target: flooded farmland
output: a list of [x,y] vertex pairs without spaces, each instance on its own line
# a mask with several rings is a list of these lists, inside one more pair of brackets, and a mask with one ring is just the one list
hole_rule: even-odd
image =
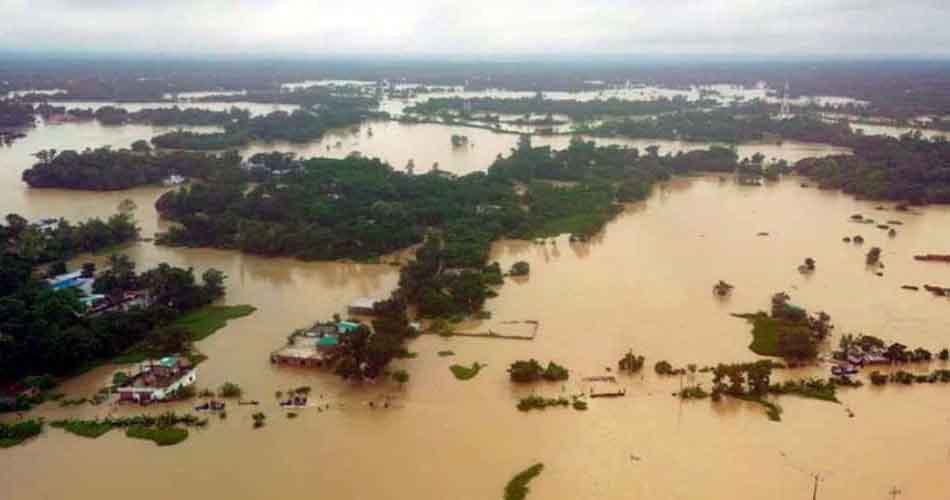
[[[647,201],[631,205],[589,243],[570,243],[565,236],[544,242],[504,241],[495,244],[491,256],[506,268],[520,259],[531,263],[531,277],[509,280],[486,305],[493,318],[465,326],[472,331],[504,331],[506,321],[537,320],[541,325],[535,341],[424,336],[408,344],[418,357],[396,362],[413,376],[404,389],[388,382],[366,388],[344,384],[331,374],[272,367],[266,357],[292,330],[342,311],[355,296],[384,296],[397,285],[398,268],[390,265],[265,259],[227,251],[174,249],[141,242],[125,250],[143,269],[163,261],[201,271],[214,266],[229,275],[226,303],[255,305],[257,313],[235,321],[196,346],[210,358],[199,367],[199,388],[237,381],[260,408],[236,407],[181,445],[165,449],[112,432],[94,441],[51,429],[24,446],[0,451],[0,481],[12,499],[134,497],[147,500],[178,496],[240,499],[318,497],[324,498],[465,499],[498,498],[506,480],[529,464],[543,460],[546,472],[532,483],[533,498],[732,499],[737,488],[749,499],[798,499],[811,494],[813,473],[823,474],[822,497],[850,500],[876,498],[896,483],[911,498],[938,498],[949,486],[948,389],[942,385],[841,390],[841,404],[782,397],[783,422],[769,422],[759,406],[740,402],[682,402],[670,396],[681,384],[680,378],[656,378],[649,369],[633,378],[620,378],[628,397],[592,401],[587,412],[557,409],[525,414],[514,409],[518,398],[534,390],[545,397],[588,390],[580,378],[603,374],[630,347],[647,357],[647,367],[664,358],[678,365],[751,360],[749,325],[729,314],[768,308],[770,294],[784,289],[803,307],[830,313],[836,333],[861,332],[936,350],[950,343],[950,301],[899,289],[902,284],[950,284],[950,266],[913,261],[915,253],[944,252],[950,247],[950,209],[935,206],[902,213],[839,193],[800,187],[801,179],[789,178],[762,186],[741,186],[715,175],[674,179],[657,187]],[[153,126],[106,127],[87,123],[41,126],[12,146],[0,148],[0,209],[32,218],[62,216],[75,220],[114,213],[120,200],[131,198],[146,238],[164,228],[152,205],[165,187],[103,193],[28,189],[19,178],[37,150],[109,145],[120,147],[162,132]],[[441,125],[380,122],[337,133],[307,145],[255,144],[242,154],[278,149],[311,155],[344,156],[352,151],[382,158],[400,169],[412,158],[422,172],[437,161],[443,170],[463,174],[483,169],[515,144],[517,136]],[[572,382],[513,389],[504,370],[510,362],[528,357],[559,362],[572,370]],[[285,419],[273,392],[306,384],[332,406],[329,412],[302,411],[299,419]],[[758,152],[788,161],[838,151],[823,145],[786,143],[782,145],[741,145],[740,157]],[[63,409],[52,402],[35,411],[49,418],[139,413],[136,407],[87,406]],[[64,384],[67,397],[89,396],[108,381],[116,367],[101,367]],[[897,236],[848,220],[856,213],[882,220],[901,220]],[[464,383],[451,377],[449,364],[486,363],[478,377]],[[884,277],[866,270],[863,255],[871,245],[883,248]],[[618,142],[641,148],[656,142],[663,152],[706,146],[661,140]],[[723,278],[737,287],[725,301],[712,295],[711,285]],[[818,270],[806,277],[795,270],[806,257],[815,258]],[[450,135],[464,132],[473,144],[462,150],[451,146]],[[390,409],[371,409],[366,403],[389,395],[395,403]],[[267,427],[251,430],[251,413],[268,413]],[[568,137],[539,138],[534,143],[565,147]],[[840,240],[858,233],[867,240],[863,248]],[[436,353],[449,348],[456,356],[443,358]]]

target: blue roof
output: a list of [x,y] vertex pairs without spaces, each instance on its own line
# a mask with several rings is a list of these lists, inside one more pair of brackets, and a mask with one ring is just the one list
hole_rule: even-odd
[[358,329],[360,325],[358,323],[346,321],[340,321],[337,325],[338,330],[342,333],[348,333],[354,331]]
[[328,336],[321,337],[316,343],[317,346],[335,346],[339,344],[339,340],[336,336],[326,335]]

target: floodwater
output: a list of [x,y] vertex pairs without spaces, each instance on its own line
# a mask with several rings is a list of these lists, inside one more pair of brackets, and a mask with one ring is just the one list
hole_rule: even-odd
[[[215,419],[180,445],[165,449],[112,432],[94,441],[51,429],[23,446],[0,451],[0,497],[18,500],[204,497],[237,499],[288,498],[492,499],[502,497],[503,486],[515,473],[540,460],[546,468],[530,485],[534,499],[801,499],[812,494],[812,474],[820,473],[819,498],[854,500],[883,497],[893,485],[902,489],[906,498],[942,498],[950,483],[949,389],[942,385],[842,391],[842,405],[783,397],[783,422],[769,422],[759,406],[732,401],[682,403],[669,395],[682,383],[678,378],[658,379],[649,367],[662,358],[677,366],[757,359],[747,350],[750,326],[728,314],[767,308],[771,294],[784,289],[809,310],[825,309],[837,324],[836,333],[863,332],[934,349],[950,344],[950,301],[899,289],[902,284],[950,284],[950,265],[913,262],[912,254],[950,250],[950,209],[935,207],[900,213],[838,193],[799,187],[803,180],[792,178],[763,186],[739,186],[716,175],[675,179],[658,187],[647,201],[631,205],[588,244],[499,241],[491,252],[504,268],[521,259],[531,263],[531,276],[507,281],[487,307],[493,318],[468,330],[506,333],[509,321],[537,320],[541,323],[535,341],[423,336],[407,346],[419,356],[394,363],[410,372],[411,380],[403,389],[388,381],[368,388],[343,384],[330,374],[273,367],[266,358],[292,330],[341,311],[356,296],[384,296],[397,284],[396,266],[343,263],[311,263],[247,256],[227,251],[170,249],[143,242],[126,249],[142,269],[163,261],[196,269],[219,268],[229,276],[227,303],[256,305],[257,313],[235,321],[196,346],[210,358],[199,367],[199,388],[215,387],[226,381],[238,382],[260,407],[229,405],[227,420]],[[162,228],[152,205],[164,187],[101,194],[27,189],[18,181],[34,150],[109,143],[118,148],[154,132],[150,127],[105,129],[88,123],[41,127],[0,152],[0,212],[18,212],[30,217],[63,215],[73,219],[110,215],[122,198],[134,199],[145,237]],[[517,399],[533,391],[548,396],[588,390],[581,377],[601,375],[630,347],[648,358],[643,375],[621,378],[626,398],[590,400],[590,410],[553,409],[527,414],[515,410]],[[431,159],[464,173],[476,163],[445,159],[452,127],[373,125],[373,140],[358,136],[386,156],[397,150],[413,151],[418,166]],[[512,387],[504,370],[515,359],[555,360],[573,370],[570,383]],[[276,405],[274,391],[308,384],[331,405],[331,411],[302,410],[296,419],[287,419]],[[63,409],[51,402],[35,412],[48,418],[139,413],[136,407],[85,406]],[[105,366],[63,384],[69,398],[89,396],[110,379],[115,367]],[[492,158],[517,137],[490,138],[471,132],[479,160]],[[848,221],[855,212],[881,220],[902,220],[893,240],[881,229]],[[883,248],[884,277],[865,270],[863,253],[874,244]],[[450,376],[449,364],[487,364],[476,378],[463,383]],[[715,298],[710,287],[721,278],[737,286],[730,299]],[[786,145],[762,151],[768,156],[804,154],[802,145]],[[818,261],[814,274],[802,277],[795,268],[808,256]],[[394,407],[370,409],[366,402],[391,396]],[[864,248],[840,242],[843,235],[863,234]],[[252,431],[252,412],[265,412],[267,426]],[[152,408],[187,411],[188,405]],[[441,350],[454,350],[455,357],[438,357]],[[815,367],[801,374],[825,373]],[[823,150],[808,144],[810,155]],[[403,157],[388,156],[395,166]]]
[[[483,170],[493,162],[499,154],[506,155],[517,145],[519,135],[500,133],[481,128],[439,124],[409,124],[389,121],[363,123],[360,127],[332,131],[319,140],[306,143],[255,143],[240,151],[245,156],[276,150],[296,153],[300,157],[322,156],[342,158],[356,151],[367,157],[379,157],[398,169],[403,169],[412,159],[416,173],[425,173],[437,162],[441,170],[462,175]],[[843,153],[849,150],[826,145],[787,141],[781,144],[767,143],[755,143],[739,144],[737,154],[742,158],[761,153],[768,159],[784,159],[792,163],[803,158]],[[644,139],[606,138],[586,138],[602,145],[618,145],[638,148],[642,153],[649,145],[658,145],[660,154],[708,148],[713,143]],[[532,136],[532,143],[536,146],[548,145],[556,149],[563,149],[569,145],[571,137],[566,135]],[[468,146],[454,147],[450,139],[455,134],[468,136]]]

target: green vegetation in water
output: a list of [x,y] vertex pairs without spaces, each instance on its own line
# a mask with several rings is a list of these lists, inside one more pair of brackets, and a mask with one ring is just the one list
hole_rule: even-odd
[[128,437],[154,440],[160,446],[175,444],[187,438],[187,431],[177,426],[196,427],[204,427],[208,421],[189,414],[178,415],[173,412],[167,412],[157,416],[146,415],[88,420],[74,419],[51,421],[51,427],[60,428],[72,434],[89,438],[97,438],[116,428],[125,428]]
[[572,395],[570,399],[562,396],[555,398],[546,398],[536,395],[531,395],[520,399],[517,405],[518,411],[527,412],[533,410],[543,410],[549,407],[572,407],[576,410],[583,411],[587,409],[587,403],[577,395]]
[[234,383],[230,382],[224,382],[220,387],[218,391],[218,396],[224,398],[240,398],[243,393],[243,389],[238,385]]
[[618,371],[630,374],[639,372],[642,368],[645,362],[644,356],[640,355],[635,355],[631,349],[618,362]]
[[130,438],[150,440],[159,446],[169,446],[179,444],[188,438],[189,433],[187,429],[172,427],[159,427],[131,426],[126,431],[126,436]]
[[475,361],[470,367],[454,364],[449,367],[450,370],[456,379],[464,381],[472,379],[478,374],[480,370],[486,366]]
[[184,314],[172,324],[184,327],[190,332],[192,341],[199,341],[209,336],[224,327],[229,320],[247,316],[256,311],[255,307],[248,305],[223,306],[219,305],[208,305]]
[[543,379],[549,381],[564,381],[569,379],[569,371],[564,367],[553,362],[549,362],[547,368],[543,368],[537,360],[533,359],[527,360],[518,360],[511,364],[508,370],[511,382],[526,383],[535,382]]
[[781,421],[782,408],[777,404],[760,397],[735,395],[736,398],[746,401],[760,404],[765,407],[767,417],[771,420],[776,422]]
[[65,431],[80,436],[90,438],[97,438],[113,429],[114,425],[108,422],[93,420],[67,420],[65,421],[56,421],[50,424],[52,427],[61,428]]
[[830,316],[821,312],[812,317],[803,309],[789,303],[789,295],[777,292],[772,298],[772,310],[770,315],[764,312],[752,314],[735,314],[734,316],[744,318],[753,324],[752,334],[753,338],[749,348],[758,355],[773,356],[799,360],[813,359],[817,354],[817,345],[831,332]]
[[31,419],[10,424],[0,423],[0,448],[7,448],[21,444],[27,440],[40,434],[43,429],[43,419]]
[[443,351],[438,351],[437,355],[441,357],[445,357],[454,356],[455,355],[454,351],[450,350],[441,350]]
[[530,490],[528,484],[541,473],[544,467],[543,463],[537,463],[514,476],[507,484],[504,491],[504,500],[524,500],[527,496]]
[[260,428],[264,426],[266,421],[266,415],[261,412],[257,412],[252,415],[253,423],[253,428],[256,429]]

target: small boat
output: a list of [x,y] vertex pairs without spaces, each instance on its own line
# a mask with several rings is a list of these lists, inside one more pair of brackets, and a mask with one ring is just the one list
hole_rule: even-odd
[[259,405],[259,402],[256,400],[244,401],[242,400],[237,403],[240,405],[255,405],[253,406]]

